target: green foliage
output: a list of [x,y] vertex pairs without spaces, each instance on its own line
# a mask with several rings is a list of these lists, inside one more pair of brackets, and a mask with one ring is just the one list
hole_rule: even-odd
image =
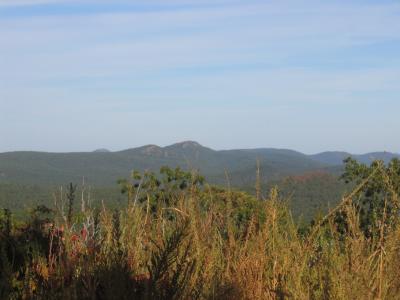
[[[14,298],[19,299],[21,291],[25,283],[24,280],[30,276],[32,262],[39,256],[48,257],[49,253],[50,238],[48,225],[51,220],[51,210],[44,206],[40,206],[32,209],[30,219],[25,224],[17,226],[13,224],[11,214],[9,210],[4,210],[3,216],[0,216],[0,299],[8,299],[7,295],[14,295]],[[58,242],[53,239],[54,245]]]
[[[60,198],[67,199],[68,185],[56,187],[48,186],[36,186],[16,184],[0,184],[0,208],[6,208],[12,211],[16,219],[25,220],[29,217],[29,211],[32,207],[36,207],[42,205],[49,207],[54,207],[54,200]],[[76,200],[80,200],[80,195],[84,192],[86,200],[90,206],[99,208],[103,204],[112,209],[117,208],[122,208],[126,206],[126,198],[120,193],[120,189],[116,186],[110,187],[88,187],[84,190],[82,186],[76,186],[75,196]],[[74,201],[73,206],[74,211],[80,210],[80,201]]]
[[[189,221],[184,219],[181,223],[177,222],[171,233],[166,236],[160,243],[153,242],[156,249],[152,254],[148,268],[149,270],[149,284],[148,289],[151,299],[182,299],[186,288],[189,284],[189,280],[195,269],[196,265],[196,261],[190,257],[192,248],[189,233]],[[189,291],[190,295],[194,296],[193,292]]]
[[[387,224],[394,222],[399,212],[399,203],[396,195],[400,194],[400,160],[396,159],[385,165],[383,161],[375,161],[369,166],[358,162],[351,158],[345,159],[345,171],[341,178],[347,183],[353,183],[357,185],[368,179],[368,181],[359,192],[359,198],[355,205],[360,211],[360,221],[361,227],[368,238],[378,234],[378,230],[380,226],[380,220],[385,216],[384,220]],[[343,224],[345,216],[343,215],[337,219]]]
[[324,214],[328,212],[329,209],[336,206],[340,201],[343,195],[352,189],[354,185],[347,185],[337,177],[328,173],[319,171],[320,172],[309,172],[294,176],[289,176],[281,180],[269,182],[262,188],[267,191],[276,186],[281,194],[282,198],[287,199],[288,204],[295,218],[304,222],[309,223],[316,214],[320,213]]
[[138,203],[140,204],[148,201],[151,209],[154,213],[156,208],[161,202],[166,207],[173,205],[175,200],[185,195],[189,188],[196,188],[201,187],[204,183],[204,178],[196,173],[192,172],[186,172],[178,167],[174,169],[165,166],[160,169],[159,174],[148,171],[142,174],[138,171],[133,171],[130,180],[122,179],[118,180],[122,193],[127,194],[128,204],[136,205]]
[[75,194],[77,187],[77,186],[70,183],[67,190],[66,196],[68,200],[67,206],[68,205],[67,219],[67,223],[70,225],[72,224],[73,210],[74,206]]

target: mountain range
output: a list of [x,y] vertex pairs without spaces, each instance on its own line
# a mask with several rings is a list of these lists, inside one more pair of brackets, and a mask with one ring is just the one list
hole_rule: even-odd
[[184,169],[196,169],[207,178],[209,182],[220,184],[226,183],[228,174],[229,181],[234,185],[241,186],[254,183],[258,161],[263,180],[276,180],[283,177],[317,171],[336,174],[341,171],[343,159],[351,156],[363,163],[369,163],[377,158],[386,162],[394,158],[400,158],[399,154],[387,152],[379,152],[357,155],[344,152],[325,152],[313,155],[307,155],[293,150],[268,148],[228,150],[214,150],[203,146],[196,142],[186,141],[165,147],[150,145],[114,152],[102,148],[92,152],[58,153],[36,152],[26,151],[0,153],[0,183],[13,183],[43,185],[53,185],[64,184],[68,182],[82,182],[83,176],[86,181],[95,186],[105,186],[114,185],[118,178],[126,178],[132,170],[148,170],[157,171],[161,166],[180,167]]

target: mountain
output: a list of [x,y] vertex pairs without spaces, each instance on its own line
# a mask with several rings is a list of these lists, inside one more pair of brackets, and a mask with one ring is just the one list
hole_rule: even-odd
[[390,162],[394,158],[400,159],[400,154],[393,153],[384,151],[385,152],[374,152],[360,155],[347,153],[348,152],[338,152],[332,151],[330,152],[325,152],[313,155],[310,155],[310,158],[321,163],[333,166],[341,165],[346,158],[351,157],[364,164],[369,164],[375,160],[382,160],[386,163]]
[[110,150],[103,148],[99,148],[101,149],[97,149],[92,152],[99,153],[103,153],[112,152]]
[[[263,180],[273,181],[291,175],[297,175],[312,171],[323,171],[333,174],[340,173],[342,160],[352,154],[341,152],[326,152],[314,155],[307,155],[292,150],[267,148],[253,149],[223,150],[218,151],[205,147],[194,141],[187,141],[164,147],[150,145],[114,152],[102,151],[74,153],[14,152],[0,153],[0,183],[9,183],[47,185],[57,185],[72,182],[82,182],[83,178],[93,186],[108,186],[115,185],[117,178],[127,178],[132,170],[148,170],[157,171],[161,166],[180,167],[187,170],[196,169],[212,183],[226,184],[228,179],[232,185],[239,186],[254,185],[258,160]],[[351,155],[362,162],[369,162],[375,158],[387,161],[400,155],[386,152],[379,152],[362,155]]]
[[92,152],[71,153],[15,152],[0,153],[0,207],[7,207],[17,211],[40,204],[52,205],[54,192],[60,191],[56,186],[65,185],[71,182],[80,184],[83,180],[91,186],[91,196],[99,203],[104,200],[111,206],[117,206],[125,202],[125,195],[121,195],[115,182],[120,178],[127,178],[133,170],[147,170],[158,171],[161,166],[180,167],[187,170],[196,169],[211,183],[240,188],[250,193],[255,193],[257,163],[260,167],[261,179],[261,188],[264,194],[276,185],[284,199],[289,199],[294,216],[302,216],[308,221],[319,210],[324,211],[338,203],[348,188],[338,177],[343,171],[343,159],[351,156],[366,164],[375,159],[382,159],[386,162],[400,155],[386,152],[379,152],[361,155],[354,155],[344,152],[326,152],[313,155],[307,155],[293,150],[268,148],[252,149],[223,150],[217,151],[203,146],[194,141],[186,141],[165,147],[150,145],[120,151],[112,152],[102,149]]
[[324,152],[313,155],[310,155],[311,158],[318,162],[333,166],[337,165],[341,165],[345,159],[353,155],[349,154],[351,153],[335,151],[330,151],[328,152]]
[[264,175],[270,178],[277,178],[281,176],[301,173],[305,171],[325,168],[327,165],[314,160],[303,154],[296,151],[273,149],[233,150],[217,151],[203,146],[193,141],[186,141],[165,147],[151,145],[114,152],[97,152],[65,153],[27,152],[14,152],[0,153],[0,183],[14,183],[47,185],[64,184],[68,182],[81,182],[84,176],[86,181],[98,186],[105,185],[114,185],[117,179],[127,177],[132,170],[151,170],[156,171],[162,166],[167,165],[173,167],[179,166],[185,169],[197,169],[212,182],[219,183],[225,183],[225,170],[229,173],[233,184],[243,184],[255,179],[257,159]]

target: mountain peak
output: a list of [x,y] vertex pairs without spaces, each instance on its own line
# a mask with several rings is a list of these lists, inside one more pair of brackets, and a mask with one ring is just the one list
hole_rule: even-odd
[[141,152],[142,153],[148,155],[162,155],[163,151],[162,148],[156,145],[150,144],[152,145],[147,145],[140,148]]
[[202,145],[195,141],[192,141],[188,140],[190,141],[185,141],[181,142],[171,145],[171,147],[179,147],[184,149],[191,148],[199,148],[203,147]]
[[96,153],[107,153],[112,152],[110,150],[103,148],[99,148],[101,149],[97,149],[92,152]]

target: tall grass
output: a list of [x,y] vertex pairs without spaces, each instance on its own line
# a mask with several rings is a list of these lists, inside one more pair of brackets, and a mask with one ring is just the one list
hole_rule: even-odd
[[[28,227],[2,227],[0,299],[400,299],[400,228],[395,221],[387,225],[385,212],[379,226],[378,238],[367,238],[360,228],[359,211],[352,201],[358,195],[357,191],[345,198],[338,208],[304,232],[299,230],[288,208],[275,188],[258,202],[244,213],[240,212],[242,201],[247,201],[247,196],[239,192],[194,186],[176,195],[168,207],[162,202],[151,208],[149,196],[143,203],[132,201],[124,210],[110,211],[104,207],[98,210],[85,206],[85,210],[71,219],[63,217],[63,212],[59,211],[52,222],[39,223],[45,250],[34,246],[18,251]],[[347,216],[346,232],[339,228],[333,217],[338,210]],[[393,192],[386,201],[393,201],[397,194]]]

